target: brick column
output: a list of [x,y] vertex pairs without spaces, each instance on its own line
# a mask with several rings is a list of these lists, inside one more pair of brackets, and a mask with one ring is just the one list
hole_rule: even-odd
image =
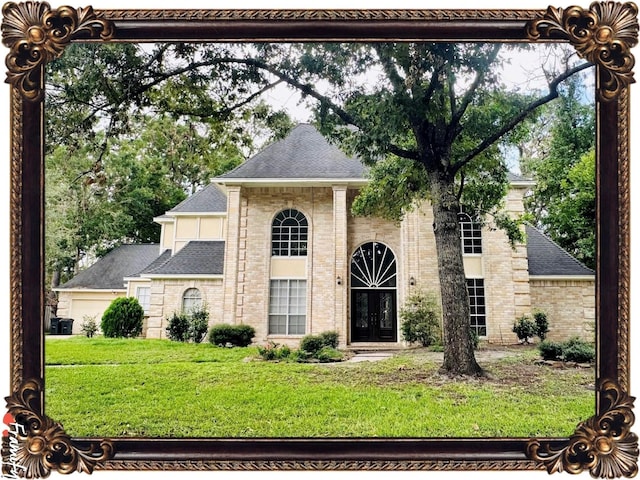
[[[341,345],[346,345],[348,338],[348,333],[349,327],[347,313],[349,279],[348,278],[349,253],[347,250],[347,189],[346,185],[335,185],[333,188],[333,217],[334,239],[334,263],[335,267],[334,276],[334,322],[335,328],[340,334],[339,340]],[[337,281],[339,276],[341,280],[341,286]]]
[[238,270],[240,239],[241,192],[241,186],[227,186],[227,226],[225,250],[224,273],[224,282],[223,289],[224,295],[222,319],[225,323],[234,324],[236,320],[236,309],[238,277]]

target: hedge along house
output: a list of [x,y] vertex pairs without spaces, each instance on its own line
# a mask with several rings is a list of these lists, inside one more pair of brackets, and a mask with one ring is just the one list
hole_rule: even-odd
[[[168,319],[175,312],[187,310],[197,304],[205,304],[211,315],[210,323],[246,323],[256,328],[255,342],[271,341],[295,345],[303,335],[332,330],[339,331],[341,346],[402,346],[399,311],[408,295],[416,290],[440,294],[431,207],[426,203],[407,215],[399,225],[385,219],[353,216],[349,209],[360,188],[367,182],[365,169],[358,159],[350,158],[332,145],[311,125],[301,124],[284,139],[273,144],[155,220],[162,225],[161,241],[153,258],[135,272],[123,273],[121,293],[139,298],[146,312],[144,335],[150,338],[164,338]],[[576,334],[591,339],[595,312],[595,275],[532,226],[526,228],[527,242],[512,249],[503,231],[475,224],[470,217],[461,211],[462,244],[471,311],[470,326],[485,340],[496,343],[514,343],[517,339],[511,328],[516,318],[539,309],[548,313],[551,339],[565,339]],[[59,288],[59,316],[75,318],[78,314],[73,306],[85,277],[98,278],[105,262],[132,248],[148,249],[149,246],[122,246]],[[505,207],[513,216],[523,212],[523,198],[533,182],[511,174]],[[101,290],[95,283],[92,292]]]

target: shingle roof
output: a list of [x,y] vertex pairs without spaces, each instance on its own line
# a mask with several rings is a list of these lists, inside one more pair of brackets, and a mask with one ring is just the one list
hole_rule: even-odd
[[554,242],[548,237],[534,227],[526,225],[527,245],[527,252],[529,267],[529,274],[535,276],[574,276],[593,275],[596,273],[582,264]]
[[125,289],[123,278],[135,275],[159,257],[159,246],[155,244],[140,244],[136,245],[123,245],[111,251],[88,268],[80,272],[70,280],[57,288],[64,289],[78,288],[95,289]]
[[211,184],[190,196],[169,211],[170,213],[199,212],[226,212],[227,208],[227,196],[216,184]]
[[221,176],[216,180],[265,178],[272,179],[364,179],[365,168],[359,159],[350,157],[345,154],[337,147],[329,143],[315,127],[309,124],[300,124],[293,129],[287,137],[272,144],[231,171]]
[[510,183],[511,182],[528,182],[535,183],[532,179],[524,177],[520,175],[511,172],[507,172],[507,177]]
[[224,253],[225,241],[190,241],[179,251],[174,255],[168,258],[163,262],[158,262],[151,268],[146,268],[140,275],[205,275],[222,274],[224,265]]

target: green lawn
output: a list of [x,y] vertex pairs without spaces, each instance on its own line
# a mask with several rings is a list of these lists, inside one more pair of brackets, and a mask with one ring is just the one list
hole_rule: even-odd
[[73,436],[122,437],[131,436],[174,437],[495,437],[566,436],[573,433],[578,423],[594,413],[593,369],[557,369],[535,365],[536,350],[524,348],[508,357],[480,362],[490,375],[485,379],[450,379],[437,374],[439,364],[412,350],[378,362],[322,364],[272,363],[258,360],[255,347],[226,349],[206,344],[183,344],[162,340],[128,340],[46,337],[46,378],[45,407],[47,415],[64,425],[65,431]]

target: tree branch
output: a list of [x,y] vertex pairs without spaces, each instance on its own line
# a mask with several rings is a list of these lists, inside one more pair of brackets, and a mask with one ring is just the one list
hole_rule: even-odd
[[[296,79],[282,72],[276,68],[260,60],[251,58],[218,58],[215,62],[224,63],[238,63],[256,67],[268,72],[304,94],[316,99],[324,106],[332,110],[345,124],[354,126],[360,129],[362,128],[357,119],[335,103],[328,97],[319,93],[308,84],[302,83]],[[403,158],[417,160],[418,156],[417,152],[403,149],[395,145],[387,145],[386,148],[388,152]]]
[[577,73],[593,66],[591,63],[586,62],[569,69],[558,76],[549,83],[549,93],[528,104],[522,111],[512,118],[495,132],[486,138],[463,159],[452,165],[452,172],[455,173],[492,145],[521,122],[531,113],[539,107],[553,100],[559,96],[558,85],[568,78]]
[[[488,69],[477,69],[474,80],[460,102],[457,111],[452,109],[452,119],[451,126],[456,129],[460,121],[466,110],[471,102],[476,91],[485,78]],[[501,44],[495,44],[488,58],[488,65],[491,65],[495,60],[501,47]]]

